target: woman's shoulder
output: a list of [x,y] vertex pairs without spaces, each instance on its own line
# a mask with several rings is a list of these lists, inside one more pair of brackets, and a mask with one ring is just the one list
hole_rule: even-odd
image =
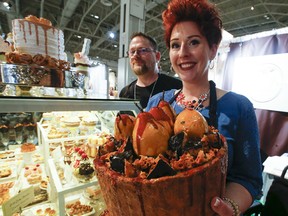
[[[166,90],[164,93],[164,100],[168,101],[173,97],[176,90],[177,89],[169,89],[171,90]],[[161,92],[156,94],[152,97],[151,98],[151,99],[155,98],[155,99],[159,98],[157,99],[162,99],[163,95],[163,92]]]
[[[149,99],[148,104],[146,108],[147,111],[149,111],[151,107],[157,106],[157,105],[159,102],[163,97],[163,92],[159,92],[161,93],[158,93],[154,95]],[[170,101],[170,99],[174,96],[176,89],[170,89],[172,90],[168,90],[164,92],[164,100],[168,102]]]
[[241,94],[235,92],[229,91],[220,90],[218,95],[218,91],[217,89],[217,94],[218,102],[220,106],[222,105],[227,107],[231,106],[235,106],[244,108],[245,107],[249,107],[249,108],[253,107],[253,105],[251,101],[245,96]]

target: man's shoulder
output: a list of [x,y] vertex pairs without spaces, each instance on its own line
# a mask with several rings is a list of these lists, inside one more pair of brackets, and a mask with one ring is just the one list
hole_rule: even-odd
[[175,77],[162,73],[159,74],[159,79],[166,80],[170,80],[178,82],[181,82],[181,80]]
[[119,97],[128,97],[128,98],[132,97],[134,86],[136,82],[136,80],[133,81],[127,85],[122,88],[120,92]]
[[168,85],[173,88],[177,89],[182,88],[182,81],[179,79],[166,74],[160,74],[159,77],[160,84],[161,83]]

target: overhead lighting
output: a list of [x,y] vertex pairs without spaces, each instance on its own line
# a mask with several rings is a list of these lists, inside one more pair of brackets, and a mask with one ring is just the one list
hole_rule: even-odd
[[114,43],[113,47],[116,48],[119,46],[115,44]]
[[109,35],[110,38],[113,39],[115,38],[115,34],[112,32],[110,32]]
[[80,39],[81,38],[83,37],[80,35],[73,35],[76,37]]
[[90,16],[96,19],[97,19],[101,18],[97,15],[91,14]]
[[264,15],[264,18],[268,20],[271,18],[267,15]]
[[112,6],[112,2],[108,0],[101,0],[101,3],[106,6]]
[[251,6],[250,10],[251,8],[252,12],[254,10],[254,6]]
[[12,7],[11,3],[7,2],[3,2],[3,5],[6,9],[10,10],[11,6]]

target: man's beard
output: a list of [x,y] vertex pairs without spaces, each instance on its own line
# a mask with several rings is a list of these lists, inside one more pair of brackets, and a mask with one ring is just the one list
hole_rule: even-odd
[[142,75],[146,74],[149,70],[149,69],[146,64],[141,65],[143,66],[138,66],[133,70],[136,75]]

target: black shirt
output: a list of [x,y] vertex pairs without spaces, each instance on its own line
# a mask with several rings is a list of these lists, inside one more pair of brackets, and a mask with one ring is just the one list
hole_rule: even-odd
[[[139,100],[142,107],[142,108],[146,108],[149,98],[157,93],[172,89],[178,89],[182,88],[182,83],[179,79],[172,77],[168,75],[159,73],[159,76],[157,80],[148,86],[144,87],[137,86],[136,84],[137,80],[132,81],[129,85],[125,86],[120,92],[119,97],[126,98],[135,99]],[[135,96],[135,84],[136,86],[136,99]]]

